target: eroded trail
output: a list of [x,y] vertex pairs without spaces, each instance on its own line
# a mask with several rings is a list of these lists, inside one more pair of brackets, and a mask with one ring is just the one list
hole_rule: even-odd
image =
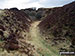
[[[38,26],[37,26],[40,23],[40,21],[36,21],[36,22],[34,22],[31,24],[30,31],[28,35],[29,36],[29,38],[27,37],[28,38],[27,41],[28,43],[30,43],[31,45],[34,45],[35,50],[34,50],[34,56],[59,56],[58,53],[55,52],[55,49],[51,47],[50,47],[50,45],[48,45],[44,40],[43,38],[45,37],[41,35]],[[19,52],[16,52],[14,54],[13,53],[7,53],[7,51],[5,51],[1,53],[0,56],[3,56],[4,55],[4,56],[8,56],[8,55],[10,56],[11,55],[11,56],[27,56],[26,54],[20,53]],[[26,41],[24,40],[24,41]],[[29,38],[30,38],[30,39]],[[29,40],[28,39],[29,39]]]
[[[35,44],[35,48],[37,52],[37,56],[44,56],[42,55],[47,56],[58,56],[56,53],[52,52],[52,49],[47,47],[44,40],[43,40],[41,35],[37,26],[40,22],[41,21],[35,21],[37,22],[33,22],[31,25],[30,30],[31,41],[28,42],[31,42],[34,46]],[[51,49],[51,50],[50,51],[50,49]],[[35,54],[35,56],[36,56],[36,55]]]
[[[55,52],[55,49],[51,47],[50,47],[50,45],[49,45],[45,42],[43,38],[45,37],[41,35],[39,29],[37,25],[40,23],[40,21],[36,21],[31,24],[30,31],[28,35],[29,37],[27,37],[28,38],[27,40],[23,40],[31,44],[31,45],[34,45],[35,50],[34,51],[33,53],[34,53],[34,56],[59,56],[58,53]],[[11,52],[11,53],[7,53],[7,51],[6,50],[4,52],[1,53],[0,51],[0,56],[3,56],[4,55],[4,56],[10,56],[11,55],[11,56],[29,56],[23,53],[21,53],[17,51],[18,52],[14,51],[14,53]],[[30,38],[30,39],[29,38]],[[29,39],[29,40],[28,39]]]

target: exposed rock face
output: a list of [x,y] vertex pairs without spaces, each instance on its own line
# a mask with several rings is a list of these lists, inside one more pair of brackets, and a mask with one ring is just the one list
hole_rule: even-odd
[[[75,39],[75,30],[74,32],[75,28],[75,1],[62,7],[60,7],[56,8],[54,12],[46,17],[42,22],[38,25],[43,35],[44,34],[48,33],[51,34],[49,33],[53,34],[54,37],[60,39],[58,38],[63,38],[61,37],[65,38],[63,37],[67,38],[67,35],[71,40],[74,39]],[[72,40],[73,44],[75,41],[73,42]],[[46,36],[47,36],[47,35],[46,34]]]

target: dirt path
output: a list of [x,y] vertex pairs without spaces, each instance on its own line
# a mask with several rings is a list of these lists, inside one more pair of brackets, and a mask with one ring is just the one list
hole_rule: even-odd
[[[47,46],[45,41],[43,39],[39,31],[39,28],[36,26],[41,22],[39,21],[35,21],[37,22],[33,22],[31,25],[29,35],[31,39],[31,40],[28,41],[27,39],[27,41],[33,45],[35,46],[35,51],[34,56],[59,56],[59,55],[55,53],[55,49],[50,47],[51,46]],[[13,53],[15,54],[11,53],[8,53],[5,51],[1,53],[0,56],[11,56],[9,55],[14,56],[24,56],[26,55],[18,52]]]
[[31,25],[30,30],[31,39],[33,40],[29,41],[34,45],[35,45],[35,47],[38,53],[38,56],[43,56],[41,55],[48,56],[59,56],[57,55],[48,48],[46,46],[44,43],[45,43],[43,39],[42,38],[42,37],[39,32],[39,30],[37,26],[40,22],[41,21],[35,21],[37,22],[33,22]]

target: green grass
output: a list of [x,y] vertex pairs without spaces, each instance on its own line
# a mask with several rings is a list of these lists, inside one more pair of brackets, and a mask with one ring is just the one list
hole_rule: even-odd
[[[45,56],[60,56],[57,49],[55,48],[57,47],[54,47],[50,46],[47,42],[46,44],[46,40],[45,42],[43,38],[44,38],[44,37],[40,35],[39,30],[36,26],[38,25],[36,25],[37,23],[36,21],[32,26],[30,30],[30,33],[32,40],[29,42],[35,45],[36,51],[39,55],[40,56],[44,55]],[[40,48],[42,50],[37,50]],[[36,56],[36,55],[35,54],[35,56]]]

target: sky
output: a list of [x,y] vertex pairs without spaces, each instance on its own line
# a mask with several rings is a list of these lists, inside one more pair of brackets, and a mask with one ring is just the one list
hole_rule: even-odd
[[62,6],[69,3],[73,1],[75,1],[75,0],[0,0],[0,9],[8,8],[17,7],[18,9],[22,9],[34,7],[38,8],[42,7],[49,8]]

